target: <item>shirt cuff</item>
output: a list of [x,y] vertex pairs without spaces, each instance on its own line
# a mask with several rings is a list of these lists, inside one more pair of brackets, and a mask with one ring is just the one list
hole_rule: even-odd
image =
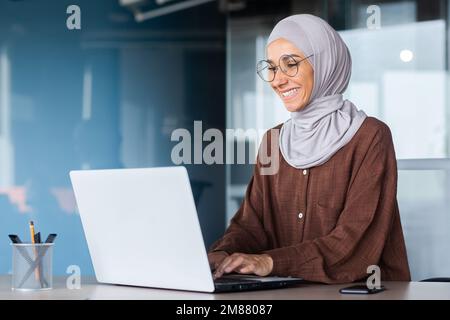
[[279,249],[274,249],[262,252],[265,254],[267,254],[272,258],[273,262],[273,269],[272,267],[271,275],[278,276],[289,276],[289,270],[291,267],[293,262],[290,258],[289,254],[287,254],[285,248],[277,248]]
[[223,240],[220,240],[215,243],[209,248],[208,252],[214,252],[223,251],[230,255],[235,252],[236,252],[233,247],[228,244],[223,242]]
[[308,248],[302,249],[290,247],[283,247],[265,251],[262,253],[268,254],[272,258],[273,262],[273,266],[272,270],[271,275],[276,276],[284,276],[303,277],[307,274],[311,273],[314,268],[313,265],[307,264],[308,261],[314,260],[312,253],[307,255]]

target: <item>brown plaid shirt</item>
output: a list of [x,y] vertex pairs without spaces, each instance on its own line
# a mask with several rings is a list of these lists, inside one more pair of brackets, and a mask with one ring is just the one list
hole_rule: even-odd
[[[279,151],[279,171],[273,175],[260,175],[262,165],[258,159],[252,178],[248,185],[244,200],[231,222],[223,237],[213,244],[210,251],[219,251],[251,253],[267,253],[272,257],[274,264],[273,275],[302,277],[307,280],[328,283],[343,283],[356,281],[367,277],[367,266],[378,265],[381,270],[382,280],[410,281],[410,275],[396,196],[397,192],[397,173],[396,160],[391,133],[387,125],[373,117],[368,117],[350,142],[333,155],[331,159],[322,165],[304,170],[294,168],[285,161]],[[270,145],[270,129],[266,134]]]

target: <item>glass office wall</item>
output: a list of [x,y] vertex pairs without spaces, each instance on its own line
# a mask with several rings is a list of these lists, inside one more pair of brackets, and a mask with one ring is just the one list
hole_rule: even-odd
[[[137,23],[130,10],[120,5],[118,0],[98,1],[75,1],[81,11],[81,30],[69,30],[66,25],[68,7],[73,2],[57,0],[22,1],[0,0],[0,274],[6,274],[11,268],[11,250],[7,235],[15,233],[28,242],[27,222],[32,219],[43,236],[53,231],[58,234],[55,248],[54,265],[56,274],[64,274],[68,265],[79,265],[83,275],[93,272],[68,174],[70,170],[83,169],[144,167],[173,165],[171,158],[172,147],[178,142],[171,142],[171,132],[177,128],[186,128],[192,132],[194,120],[202,121],[204,130],[210,127],[223,129],[225,124],[225,16],[218,11],[215,2]],[[225,211],[224,189],[225,171],[223,166],[187,165],[191,180],[206,244],[210,244],[223,232]],[[116,235],[119,242],[126,235]]]
[[[229,61],[228,78],[227,128],[254,128],[266,130],[287,120],[290,116],[269,86],[258,78],[255,71],[256,62],[263,57],[266,40],[275,23],[285,16],[300,13],[311,13],[322,17],[338,30],[351,52],[353,61],[351,82],[344,95],[370,116],[374,116],[386,122],[391,128],[399,164],[399,185],[398,196],[413,278],[420,279],[435,276],[450,276],[450,193],[447,163],[432,160],[449,157],[449,113],[450,107],[448,97],[448,22],[447,1],[381,1],[375,4],[367,1],[284,1],[288,7],[282,12],[271,12],[269,7],[259,10],[251,6],[251,0],[247,9],[229,18],[227,43]],[[252,172],[252,165],[229,165],[227,172],[227,219],[231,218],[239,206]],[[249,144],[255,143],[248,139]]]

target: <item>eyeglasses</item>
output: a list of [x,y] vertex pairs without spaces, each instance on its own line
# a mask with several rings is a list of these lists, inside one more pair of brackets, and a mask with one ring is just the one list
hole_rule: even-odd
[[275,79],[276,73],[279,69],[285,74],[290,77],[296,76],[298,72],[298,68],[301,62],[310,57],[314,55],[312,54],[302,59],[297,61],[296,56],[292,55],[283,55],[280,57],[278,66],[277,66],[270,62],[266,60],[262,60],[258,62],[257,67],[257,73],[261,79],[267,82],[271,82]]

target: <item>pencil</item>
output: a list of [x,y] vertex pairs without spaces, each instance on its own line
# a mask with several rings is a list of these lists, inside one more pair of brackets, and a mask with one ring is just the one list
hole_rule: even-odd
[[[35,244],[35,233],[34,222],[32,221],[30,221],[29,224],[31,240],[32,245],[33,244]],[[39,268],[38,266],[35,271],[35,276],[36,280],[40,281]],[[38,257],[36,247],[33,247],[34,254],[36,258]]]

